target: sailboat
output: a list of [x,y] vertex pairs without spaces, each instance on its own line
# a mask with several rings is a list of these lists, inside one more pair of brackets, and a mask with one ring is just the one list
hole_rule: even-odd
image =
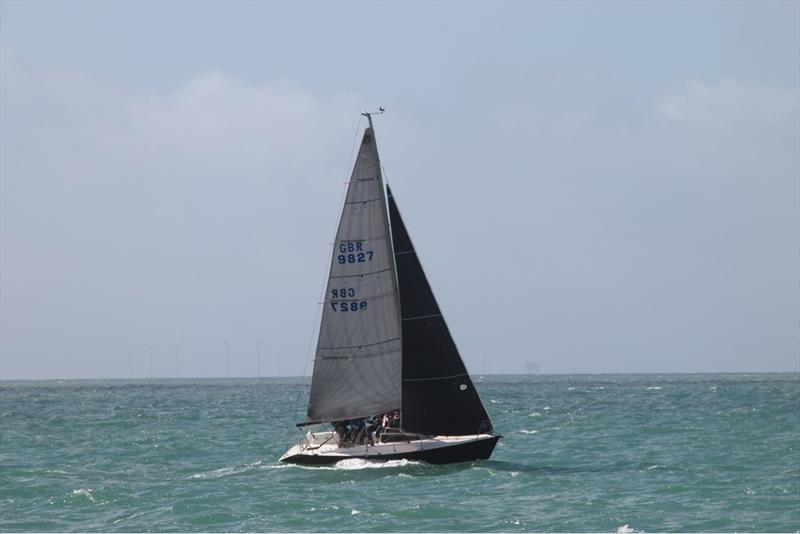
[[440,464],[488,459],[499,439],[468,373],[429,285],[390,188],[384,185],[371,114],[364,113],[368,120],[350,180],[336,236],[319,331],[306,418],[297,427],[326,425],[319,431],[310,431],[281,457],[279,461],[300,464],[330,464],[353,458],[382,461],[404,459]]

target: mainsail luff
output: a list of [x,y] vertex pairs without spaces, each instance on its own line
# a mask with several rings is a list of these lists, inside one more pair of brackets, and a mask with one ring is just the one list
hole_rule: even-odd
[[359,418],[401,408],[401,332],[397,282],[389,230],[385,195],[373,130],[370,126],[365,131],[350,181],[334,246],[315,359],[306,423],[323,422]]
[[408,432],[430,435],[461,435],[491,432],[493,428],[491,421],[469,376],[445,322],[399,212],[390,188],[387,187],[392,239],[400,298],[403,352],[402,361],[402,400],[403,428]]

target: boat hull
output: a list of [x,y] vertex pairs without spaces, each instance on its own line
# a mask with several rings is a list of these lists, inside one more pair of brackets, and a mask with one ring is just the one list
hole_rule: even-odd
[[403,459],[424,462],[432,464],[446,464],[473,461],[490,457],[500,437],[496,435],[485,434],[474,436],[439,436],[428,439],[415,440],[407,442],[380,444],[348,448],[340,448],[333,446],[313,448],[296,445],[280,458],[282,462],[306,465],[330,465],[343,460],[356,458],[377,461],[383,461]]

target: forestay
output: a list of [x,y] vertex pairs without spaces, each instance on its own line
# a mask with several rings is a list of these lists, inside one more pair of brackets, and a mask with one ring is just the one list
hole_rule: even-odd
[[372,128],[365,131],[353,171],[335,241],[316,353],[306,423],[335,421],[363,417],[401,408],[401,334],[397,285],[392,254],[383,184],[377,149]]

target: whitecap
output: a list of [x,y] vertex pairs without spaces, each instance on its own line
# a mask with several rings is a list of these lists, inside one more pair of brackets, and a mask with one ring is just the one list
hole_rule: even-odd
[[541,416],[541,413],[537,412],[532,412],[527,415],[530,417],[537,417]]
[[352,509],[351,511],[351,515],[356,515],[361,513],[361,512],[355,509]]
[[546,406],[542,409],[545,411],[551,410],[550,409],[550,407],[548,406]]
[[617,528],[616,533],[619,534],[627,534],[636,532],[636,530],[632,528],[630,528],[628,524],[625,524]]
[[537,430],[528,430],[522,429],[524,430],[520,430],[520,433],[529,434],[536,434],[540,432]]
[[567,390],[569,391],[573,391],[577,388],[573,387],[568,387]]
[[[197,473],[190,476],[189,479],[199,479],[220,478],[231,475],[243,473],[249,470],[263,467],[262,466],[262,461],[259,461],[239,467],[234,466],[230,467],[226,467],[206,472]],[[272,466],[277,468],[279,466]]]
[[91,502],[96,502],[96,500],[92,494],[93,490],[89,488],[85,489],[81,489],[73,490],[72,493],[73,496],[84,496],[88,498]]
[[645,389],[649,390],[661,390],[662,388],[662,386],[650,386]]
[[235,467],[226,467],[218,469],[212,471],[193,474],[188,478],[193,479],[219,478],[235,473]]
[[666,467],[664,466],[656,464],[655,464],[647,467],[645,468],[648,470],[660,469],[664,469]]

